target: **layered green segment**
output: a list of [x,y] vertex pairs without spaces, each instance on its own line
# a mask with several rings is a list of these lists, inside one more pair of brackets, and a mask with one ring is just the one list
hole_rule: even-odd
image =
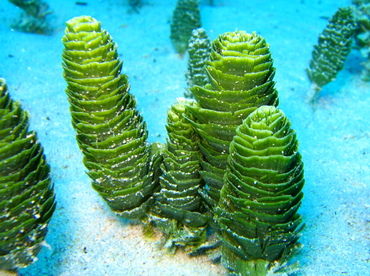
[[309,67],[307,70],[308,76],[312,83],[316,85],[318,90],[325,85],[334,80],[337,74],[343,67],[346,59],[351,49],[354,34],[356,29],[356,25],[351,8],[347,7],[348,8],[339,8],[330,20],[328,24],[319,37],[318,45],[315,45],[312,54],[312,58],[310,62]]
[[107,202],[114,211],[126,218],[143,218],[146,212],[153,201],[152,195],[156,185],[150,168],[151,164],[149,148],[147,144],[147,132],[146,125],[136,108],[135,98],[129,92],[128,77],[124,74],[120,74],[122,63],[118,58],[117,47],[109,33],[100,27],[100,22],[90,16],[80,16],[72,19],[66,23],[67,27],[62,41],[64,45],[63,60],[64,76],[68,86],[66,90],[69,100],[73,126],[76,130],[78,143],[84,155],[84,163],[93,182],[93,186]]
[[167,126],[168,136],[166,147],[163,151],[163,162],[161,166],[162,174],[160,178],[160,183],[161,189],[157,196],[157,203],[160,209],[159,215],[169,219],[163,221],[158,225],[165,233],[172,244],[182,246],[188,249],[200,246],[206,239],[206,224],[207,220],[203,213],[202,199],[198,191],[203,186],[203,182],[199,173],[200,167],[200,154],[198,144],[199,138],[189,122],[184,117],[186,104],[194,106],[194,102],[182,100],[174,104],[168,112]]
[[14,102],[10,97],[4,80],[0,78],[0,270],[16,270],[27,266],[36,260],[36,256],[42,247],[40,243],[44,240],[47,230],[47,226],[55,208],[55,197],[49,174],[49,167],[46,162],[42,147],[39,143],[35,132],[28,131],[29,122],[28,114],[23,110],[18,102]]
[[171,33],[170,37],[173,45],[176,51],[181,55],[185,53],[188,47],[188,43],[194,29],[201,27],[200,14],[199,7],[198,9],[199,1],[197,0],[178,0],[175,8],[173,14],[171,26]]
[[195,118],[191,121],[201,138],[200,147],[205,160],[202,164],[202,176],[206,182],[204,193],[206,200],[213,205],[218,202],[220,190],[223,184],[223,177],[226,166],[230,143],[234,136],[236,129],[248,115],[261,105],[278,105],[278,94],[274,87],[275,82],[273,80],[275,70],[268,45],[263,38],[255,33],[250,34],[243,31],[236,31],[223,34],[213,41],[210,59],[206,68],[210,83],[204,86],[194,86],[190,89],[199,106],[187,108]]
[[[297,241],[300,235],[302,217],[297,212],[303,196],[302,189],[304,184],[303,167],[297,141],[296,134],[290,127],[290,123],[282,111],[272,106],[262,106],[248,116],[241,126],[237,128],[235,137],[231,143],[227,170],[225,174],[225,184],[222,189],[219,206],[216,212],[216,219],[221,229],[223,245],[223,264],[236,275],[265,275],[274,262],[283,263],[301,246]],[[258,268],[262,272],[259,274],[247,274],[255,273]]]

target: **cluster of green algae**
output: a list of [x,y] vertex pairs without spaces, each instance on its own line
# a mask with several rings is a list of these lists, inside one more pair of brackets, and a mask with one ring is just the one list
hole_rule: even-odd
[[[166,236],[170,247],[181,246],[193,253],[207,241],[207,224],[211,226],[222,241],[222,261],[232,275],[264,275],[283,265],[300,247],[298,240],[302,228],[301,217],[296,213],[302,199],[303,175],[303,165],[297,149],[297,140],[285,115],[277,108],[278,100],[273,80],[275,70],[272,65],[271,55],[264,39],[254,33],[235,32],[222,35],[212,43],[212,51],[208,62],[209,44],[204,30],[195,30],[188,54],[194,54],[195,64],[191,65],[187,76],[190,89],[189,93],[197,102],[181,101],[173,105],[169,111],[167,127],[169,138],[165,146],[155,143],[148,145],[146,125],[136,108],[135,98],[129,93],[128,77],[120,73],[122,65],[118,58],[115,44],[108,33],[100,28],[100,23],[89,17],[71,19],[67,24],[69,30],[63,39],[65,50],[63,55],[67,92],[71,105],[72,123],[76,130],[78,143],[84,155],[84,162],[93,181],[93,186],[103,197],[114,211],[124,217],[154,223]],[[333,79],[342,67],[350,48],[355,25],[350,8],[340,8],[330,21],[315,47],[308,74],[318,90]],[[34,260],[46,232],[46,226],[55,207],[47,166],[39,165],[46,180],[40,180],[48,197],[42,222],[33,220],[39,231],[35,244],[18,246],[7,260],[5,269],[15,269],[27,265]],[[183,54],[187,47],[187,36],[176,49]],[[367,23],[362,12],[355,21],[366,28]],[[352,1],[357,5],[368,7],[367,1]],[[195,21],[188,25],[187,33],[200,18],[195,16]],[[356,39],[367,45],[362,32]],[[194,4],[191,9],[199,13]]]
[[[63,54],[64,75],[68,85],[66,92],[71,105],[72,123],[76,131],[78,143],[84,155],[84,162],[95,188],[118,215],[131,219],[139,219],[148,224],[153,224],[163,231],[170,246],[180,246],[191,252],[198,250],[207,239],[207,224],[211,225],[222,241],[222,261],[232,275],[247,275],[251,273],[264,276],[277,262],[283,264],[299,246],[298,241],[301,219],[296,213],[302,197],[303,167],[297,148],[296,136],[284,114],[276,108],[278,99],[273,80],[275,73],[268,44],[257,34],[238,31],[221,35],[212,44],[210,59],[206,67],[209,83],[204,86],[194,86],[190,89],[196,102],[181,101],[173,105],[168,114],[168,139],[166,145],[147,144],[147,133],[145,123],[136,109],[136,102],[130,93],[127,76],[121,73],[122,62],[118,60],[116,46],[108,33],[102,29],[99,22],[92,17],[82,16],[68,21],[63,43],[65,47]],[[262,136],[252,141],[245,137],[249,129]]]

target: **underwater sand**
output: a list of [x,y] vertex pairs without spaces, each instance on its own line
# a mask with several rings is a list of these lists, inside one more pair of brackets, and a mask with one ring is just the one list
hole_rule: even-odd
[[[56,31],[50,36],[28,34],[15,31],[8,27],[21,11],[7,1],[0,2],[0,76],[6,79],[11,96],[22,103],[23,108],[31,114],[31,129],[36,130],[50,165],[57,198],[57,207],[50,224],[45,246],[38,256],[39,261],[20,271],[21,276],[132,275],[164,276],[227,275],[222,265],[212,263],[205,257],[190,258],[180,252],[172,256],[159,249],[155,241],[148,241],[142,234],[141,226],[116,217],[90,185],[70,122],[69,105],[64,91],[66,84],[62,76],[61,55],[63,47],[61,41],[64,31],[64,22],[75,16],[88,15],[95,17],[117,42],[120,58],[124,60],[123,71],[130,77],[131,91],[137,98],[138,106],[148,125],[150,140],[164,142],[166,111],[175,100],[183,95],[187,60],[179,58],[170,42],[170,22],[176,0],[146,0],[138,13],[130,13],[126,0],[84,0],[89,5],[81,6],[70,0],[47,1],[54,11],[53,21]],[[277,73],[275,78],[280,100],[280,107],[290,119],[297,133],[305,165],[305,196],[299,212],[303,217],[306,227],[300,240],[304,248],[294,259],[301,263],[300,275],[369,275],[370,265],[370,106],[370,84],[360,79],[361,65],[365,60],[356,49],[351,52],[344,69],[339,73],[337,80],[324,87],[314,110],[308,103],[311,85],[305,72],[318,36],[338,7],[350,5],[351,1],[339,0],[285,1],[261,0],[215,0],[215,6],[210,6],[203,0],[200,7],[203,26],[213,41],[221,33],[235,30],[256,31],[269,42]]]

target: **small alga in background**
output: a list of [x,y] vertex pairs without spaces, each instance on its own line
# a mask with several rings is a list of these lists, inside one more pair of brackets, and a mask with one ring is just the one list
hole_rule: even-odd
[[42,34],[49,34],[52,32],[52,28],[48,19],[48,15],[53,12],[49,7],[48,3],[38,0],[8,0],[12,3],[23,10],[24,12],[21,13],[19,18],[14,21],[11,26],[12,27],[17,30],[24,32]]
[[171,26],[171,33],[170,37],[173,45],[177,52],[182,56],[186,51],[188,47],[188,42],[192,35],[193,30],[201,27],[200,12],[198,7],[199,3],[197,0],[178,0],[174,11]]
[[129,5],[133,12],[138,13],[139,11],[139,9],[142,5],[141,0],[128,0]]
[[193,85],[201,86],[205,86],[208,82],[208,77],[206,71],[206,64],[209,59],[209,57],[211,50],[211,43],[209,38],[204,28],[199,28],[192,31],[192,35],[189,41],[188,50],[189,55],[188,60],[188,66],[187,71],[185,75],[187,83],[187,87],[184,96],[187,98],[194,98],[190,89]]
[[363,57],[368,58],[364,65],[364,68],[362,72],[362,78],[366,81],[370,81],[370,0],[352,0],[352,4],[353,4],[352,8],[354,17],[357,24],[357,30],[356,28],[355,38],[356,46],[359,47],[361,53]]
[[309,102],[313,103],[317,100],[319,92],[321,91],[322,87],[335,79],[340,70],[342,70],[348,55],[351,49],[354,35],[356,27],[356,23],[351,10],[348,6],[344,8],[339,8],[335,14],[330,18],[327,26],[318,37],[318,44],[314,46],[311,59],[307,71],[308,76],[311,82],[314,93]]

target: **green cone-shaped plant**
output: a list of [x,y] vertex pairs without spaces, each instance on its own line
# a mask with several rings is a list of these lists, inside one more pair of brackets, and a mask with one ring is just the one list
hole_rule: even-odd
[[267,275],[268,271],[284,264],[288,259],[301,246],[297,241],[300,235],[302,217],[297,214],[303,195],[302,190],[304,183],[302,163],[295,132],[290,128],[290,123],[282,111],[272,106],[262,106],[249,115],[236,131],[236,135],[230,145],[227,170],[225,174],[225,183],[221,191],[220,201],[215,213],[215,218],[219,226],[223,243],[222,248],[222,262],[232,275]]
[[339,8],[330,20],[328,24],[319,37],[318,45],[315,45],[312,54],[312,58],[310,62],[309,67],[307,70],[308,76],[313,84],[314,92],[311,102],[316,100],[319,92],[323,86],[334,80],[339,71],[343,68],[346,59],[351,49],[354,34],[356,29],[356,25],[353,17],[351,8],[347,7],[348,8]]
[[208,77],[206,73],[206,63],[209,59],[209,57],[211,50],[211,45],[210,41],[206,32],[203,28],[199,28],[192,31],[192,35],[189,41],[188,51],[189,55],[188,65],[188,69],[186,73],[187,86],[188,86],[184,95],[185,97],[189,98],[193,98],[191,93],[190,88],[195,85],[200,86],[205,86],[208,82]]
[[47,232],[47,226],[55,208],[55,197],[49,174],[49,167],[46,162],[42,147],[38,141],[36,133],[28,131],[29,121],[28,114],[23,110],[18,102],[14,102],[10,97],[4,80],[0,78],[0,275],[2,270],[14,271],[27,266],[36,260],[36,256],[41,248]]
[[201,137],[200,148],[204,157],[201,174],[206,183],[203,194],[208,203],[213,207],[218,201],[223,182],[223,178],[227,163],[227,159],[229,152],[229,145],[235,134],[236,129],[248,115],[261,105],[278,105],[278,94],[274,87],[273,79],[275,72],[269,46],[262,37],[254,33],[250,34],[243,31],[236,31],[223,34],[212,42],[212,50],[206,68],[210,83],[204,86],[194,86],[190,89],[199,106],[189,106],[188,109],[195,119],[189,119]]
[[126,218],[137,219],[144,219],[147,211],[153,202],[153,193],[157,183],[153,178],[152,161],[156,154],[150,154],[150,150],[147,144],[147,132],[146,125],[136,108],[136,101],[129,91],[128,77],[121,73],[122,62],[118,58],[117,47],[109,33],[102,28],[97,20],[88,16],[75,17],[67,22],[67,27],[62,41],[64,45],[63,60],[64,76],[68,86],[66,90],[70,104],[72,124],[76,131],[78,143],[84,155],[84,164],[88,170],[88,174],[93,181],[92,185],[106,201],[115,212]]
[[206,241],[207,218],[204,216],[203,211],[202,199],[198,191],[203,186],[203,182],[199,173],[200,165],[200,154],[198,144],[199,138],[188,121],[184,118],[185,110],[185,105],[193,105],[196,103],[184,100],[180,100],[172,106],[168,113],[167,125],[168,137],[166,147],[162,152],[163,162],[161,166],[162,174],[160,178],[160,184],[161,188],[157,196],[157,204],[160,211],[156,213],[159,217],[156,221],[157,226],[164,232],[167,240],[167,247],[172,248],[179,246],[183,247],[187,252],[193,252]]
[[198,9],[199,1],[197,0],[178,0],[174,11],[171,26],[171,33],[170,37],[176,51],[181,55],[185,53],[187,49],[189,40],[192,34],[192,30],[200,27],[201,25],[199,7]]

